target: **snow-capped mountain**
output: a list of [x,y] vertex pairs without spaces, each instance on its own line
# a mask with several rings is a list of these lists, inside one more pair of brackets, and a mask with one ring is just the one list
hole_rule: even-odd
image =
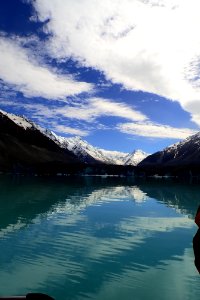
[[124,162],[125,165],[132,165],[136,166],[137,165],[149,155],[145,152],[141,150],[136,150],[134,151],[127,156],[125,161]]
[[81,161],[89,163],[96,162],[109,164],[124,165],[131,165],[135,166],[149,154],[143,152],[140,150],[135,151],[130,154],[125,152],[113,151],[106,150],[99,148],[93,146],[79,137],[66,138],[60,137],[57,136],[57,138],[62,147],[67,148],[68,150],[73,152]]
[[63,144],[67,147],[67,149],[71,151],[81,160],[85,162],[93,162],[95,161],[103,163],[112,164],[123,164],[123,159],[128,153],[119,152],[115,151],[107,151],[103,149],[98,148],[91,145],[87,142],[83,140],[79,137],[74,137],[70,138],[66,138]]
[[169,166],[195,164],[199,164],[200,162],[200,132],[196,134],[191,136],[180,142],[174,144],[162,150],[151,155],[150,155],[142,161],[142,162],[138,165],[143,167],[146,166]]
[[35,165],[38,163],[70,163],[74,162],[78,163],[95,164],[122,165],[131,165],[135,166],[148,155],[140,150],[129,153],[101,149],[93,146],[79,137],[74,137],[68,138],[60,136],[49,130],[43,128],[23,116],[20,116],[0,110],[0,166],[1,164],[1,160],[5,162],[5,149],[9,160],[20,165]]
[[32,122],[25,118],[26,117],[16,115],[11,113],[8,113],[2,110],[0,110],[0,113],[1,117],[5,116],[12,121],[17,125],[21,127],[26,130],[26,129],[36,127],[36,125]]
[[38,171],[47,172],[55,170],[61,171],[66,165],[79,162],[73,153],[66,149],[61,148],[53,139],[53,137],[50,138],[50,133],[46,134],[39,126],[23,117],[1,111],[0,112],[0,171],[19,172],[17,171],[24,172],[24,171],[31,172]]

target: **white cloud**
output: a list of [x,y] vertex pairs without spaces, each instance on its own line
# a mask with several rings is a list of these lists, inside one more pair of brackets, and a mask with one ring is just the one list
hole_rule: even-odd
[[107,116],[112,116],[119,117],[133,121],[143,121],[147,119],[147,117],[139,111],[135,110],[133,107],[128,105],[123,102],[115,102],[109,99],[93,97],[88,99],[87,101],[84,100],[80,103],[74,103],[74,107],[69,104],[65,104],[61,106],[57,106],[52,104],[50,107],[44,104],[34,103],[35,104],[30,103],[26,104],[20,101],[16,102],[5,100],[0,98],[0,106],[10,106],[21,107],[25,109],[30,111],[35,112],[35,114],[39,116],[54,117],[62,117],[90,122],[95,120],[100,117]]
[[104,116],[112,116],[119,117],[135,121],[142,121],[148,119],[145,115],[138,111],[134,109],[130,106],[124,103],[120,102],[114,102],[108,99],[100,98],[91,98],[85,103],[80,104],[77,106],[72,107],[68,106],[64,106],[56,109],[56,112],[59,113],[68,118],[83,120],[88,121],[92,121],[99,117]]
[[184,139],[193,134],[197,133],[197,131],[191,129],[185,128],[177,128],[166,125],[159,124],[150,122],[142,122],[140,123],[126,123],[118,124],[117,129],[122,132],[127,134],[141,136],[145,137],[160,138],[183,139]]
[[57,126],[53,126],[53,130],[58,131],[56,132],[63,133],[73,135],[83,136],[87,136],[89,133],[88,131],[79,129],[77,128],[73,128],[68,126],[62,125],[55,125]]
[[92,85],[84,82],[80,82],[76,81],[69,75],[62,75],[44,65],[39,64],[35,59],[31,57],[30,53],[24,48],[19,45],[17,40],[1,37],[0,40],[0,78],[6,83],[14,86],[16,90],[21,92],[27,97],[43,97],[49,99],[63,99],[67,96],[78,94],[84,92],[88,92],[92,90]]
[[200,79],[198,78],[200,57],[200,37],[199,33],[200,23],[199,13],[200,7],[200,0],[131,0],[116,1],[110,0],[90,0],[78,1],[70,0],[66,1],[60,0],[49,1],[45,0],[37,0],[33,2],[39,21],[49,20],[45,27],[46,32],[51,34],[47,47],[50,54],[57,59],[65,59],[71,57],[84,65],[93,67],[103,72],[107,78],[116,83],[120,83],[126,88],[132,90],[141,90],[161,95],[173,100],[177,100],[188,113],[199,115],[193,119],[196,123],[200,124],[199,118],[200,114],[196,112],[193,106],[187,107],[191,101],[200,102]]
[[[126,104],[122,103],[117,103],[107,99],[99,98],[91,98],[86,103],[78,104],[72,107],[68,104],[60,107],[53,105],[50,107],[43,104],[33,103],[24,103],[19,101],[17,102],[0,100],[0,106],[4,108],[10,106],[22,108],[31,113],[34,118],[47,125],[52,130],[62,133],[83,136],[89,135],[91,131],[98,130],[114,129],[124,133],[135,136],[139,136],[153,138],[161,138],[184,139],[191,135],[197,133],[197,131],[186,128],[177,128],[166,125],[155,123],[147,119],[147,117]],[[113,125],[105,126],[96,122],[92,124],[84,123],[87,122],[93,121],[103,116],[112,116],[124,118],[133,122],[120,123],[114,128]],[[71,119],[79,121],[78,122],[75,127],[69,127],[67,123],[71,121]],[[58,120],[62,120],[62,122],[66,122],[66,126],[58,124]]]

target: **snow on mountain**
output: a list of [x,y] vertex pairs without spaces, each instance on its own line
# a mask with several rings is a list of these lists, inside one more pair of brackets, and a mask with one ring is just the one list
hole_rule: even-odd
[[142,160],[146,158],[149,154],[146,153],[141,150],[136,150],[134,151],[127,156],[125,161],[124,164],[127,165],[133,165],[135,166],[139,164]]
[[121,155],[126,155],[118,152],[118,157],[115,152],[115,156],[110,153],[111,151],[106,152],[105,150],[95,147],[91,145],[87,142],[76,136],[76,137],[69,138],[65,138],[63,142],[63,146],[74,153],[81,160],[85,162],[93,162],[97,161],[102,163],[102,162],[110,164],[118,164],[119,156],[121,159]]
[[50,172],[51,173],[62,172],[70,165],[74,163],[76,164],[80,162],[74,154],[66,149],[62,149],[53,139],[49,132],[47,133],[37,125],[23,117],[1,111],[0,112],[0,171],[15,173],[46,173]]
[[21,127],[26,130],[29,129],[35,130],[33,129],[35,129],[40,131],[41,133],[60,146],[62,146],[63,142],[65,139],[64,137],[58,136],[52,131],[51,131],[40,126],[36,124],[32,121],[28,120],[26,117],[17,115],[10,113],[8,113],[2,110],[0,110],[0,114],[1,114],[7,117],[17,125]]
[[125,152],[113,151],[106,150],[95,147],[91,145],[87,142],[83,140],[79,137],[65,138],[61,137],[61,139],[57,135],[57,138],[60,142],[62,145],[62,147],[66,147],[67,149],[71,151],[83,161],[86,162],[90,162],[94,160],[105,163],[109,164],[124,165],[136,165],[148,155],[148,154],[140,150],[137,150],[130,154]]
[[37,130],[41,133],[46,137],[55,143],[61,148],[66,149],[74,153],[76,157],[80,160],[87,163],[93,163],[97,162],[101,163],[121,165],[136,165],[144,159],[148,154],[140,150],[136,150],[131,153],[122,152],[116,151],[111,151],[103,149],[98,148],[93,146],[86,141],[77,136],[69,138],[59,136],[52,131],[43,128],[33,122],[29,120],[23,116],[20,116],[0,110],[0,114],[4,115],[7,117],[17,125],[21,127],[25,130]]
[[149,156],[145,159],[138,165],[143,166],[156,166],[158,165],[163,166],[182,165],[200,163],[200,132],[197,133],[187,138],[180,142],[174,144],[165,148],[161,151],[155,153]]
[[27,128],[31,128],[33,127],[33,123],[29,121],[24,117],[20,116],[10,113],[8,113],[2,110],[0,110],[0,113],[6,116],[16,124],[21,127],[22,127],[26,130]]
[[115,164],[120,165],[124,165],[124,161],[126,160],[127,155],[129,155],[129,153],[116,151],[112,151],[101,149],[98,150],[101,151],[102,154]]
[[190,149],[191,151],[191,147],[196,147],[196,149],[200,150],[200,132],[199,132],[195,134],[191,136],[190,136],[182,141],[180,142],[178,142],[167,147],[162,151],[165,151],[167,153],[174,153],[174,158],[179,155],[180,152],[183,148],[184,146],[185,150],[190,147]]
[[81,161],[89,163],[92,162],[97,161],[109,164],[124,165],[133,165],[135,166],[145,158],[149,155],[141,150],[136,150],[131,153],[116,151],[107,150],[96,147],[93,146],[86,141],[77,136],[69,138],[59,136],[52,131],[45,129],[40,129],[43,133],[55,142],[62,148],[66,148],[74,153]]
[[36,128],[39,129],[41,133],[47,137],[51,140],[55,142],[56,144],[62,148],[68,148],[65,145],[65,139],[67,138],[60,136],[56,135],[54,132],[47,129],[45,129],[40,127]]

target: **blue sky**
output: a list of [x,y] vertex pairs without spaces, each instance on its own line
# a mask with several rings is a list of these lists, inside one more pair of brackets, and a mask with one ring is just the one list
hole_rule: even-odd
[[200,38],[199,34],[200,22],[198,13],[200,8],[198,0],[156,0],[104,0],[34,0],[0,0],[0,108],[6,111],[24,115],[39,124],[63,136],[79,135],[93,145],[104,149],[128,152],[139,149],[152,153],[189,136],[199,131],[200,121]]

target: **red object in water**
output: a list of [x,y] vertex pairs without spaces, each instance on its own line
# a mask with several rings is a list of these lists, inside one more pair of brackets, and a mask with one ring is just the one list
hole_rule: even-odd
[[198,229],[194,237],[193,238],[193,246],[194,254],[195,258],[194,263],[196,267],[196,268],[200,274],[200,229]]
[[199,226],[197,227],[200,227],[200,212],[196,215],[195,219],[195,223]]
[[196,268],[200,275],[200,207],[199,205],[195,218],[195,222],[199,228],[198,229],[194,237],[193,238],[193,249],[195,258],[194,263],[196,267]]
[[199,207],[196,214],[195,218],[195,222],[199,228],[200,226],[200,205]]

